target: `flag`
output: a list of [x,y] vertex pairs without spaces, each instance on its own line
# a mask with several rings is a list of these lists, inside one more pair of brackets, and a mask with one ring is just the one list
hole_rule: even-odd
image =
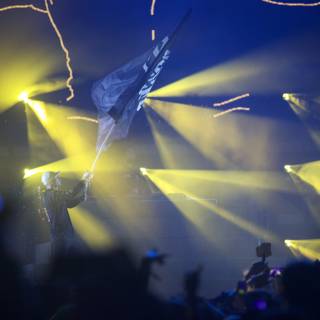
[[94,84],[91,93],[93,101],[98,111],[98,121],[99,123],[97,145],[97,150],[105,149],[109,144],[115,140],[125,138],[128,134],[132,122],[137,111],[141,109],[147,96],[151,90],[170,55],[170,48],[173,39],[179,29],[190,13],[188,13],[182,20],[178,27],[172,35],[166,37],[153,48],[113,72]]

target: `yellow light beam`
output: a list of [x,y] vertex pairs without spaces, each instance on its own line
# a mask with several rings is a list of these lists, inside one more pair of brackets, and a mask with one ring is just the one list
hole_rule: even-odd
[[37,116],[41,122],[41,123],[46,124],[48,119],[47,116],[47,114],[44,103],[40,102],[41,101],[36,101],[28,99],[27,98],[26,102],[31,108]]
[[212,126],[212,118],[208,118],[208,109],[203,108],[190,105],[181,104],[159,101],[161,100],[148,99],[147,103],[152,109],[154,111],[165,120],[183,137],[202,154],[210,160],[220,163],[224,163],[228,160],[223,156],[221,152],[216,152],[216,147],[212,147],[208,148],[208,145],[219,140],[214,140],[216,136],[216,127]]
[[[55,162],[49,163],[39,167],[30,169],[25,169],[23,178],[26,179],[35,175],[49,171],[54,171],[54,172],[58,171],[64,173],[73,173],[79,176],[86,170],[87,170],[91,163],[92,159],[88,159],[88,157],[85,153],[84,155],[75,156],[62,159]],[[99,172],[105,170],[105,168],[99,168]]]
[[302,121],[306,127],[313,141],[320,147],[320,139],[319,120],[317,116],[319,108],[319,104],[315,101],[313,101],[297,94],[287,94],[284,98],[288,103],[291,108],[294,112]]
[[[251,117],[239,116],[239,120],[234,117],[224,117],[219,121],[214,121],[213,116],[214,112],[210,109],[197,106],[169,102],[152,99],[148,99],[147,102],[151,109],[159,115],[166,121],[197,150],[204,156],[220,168],[233,165],[237,159],[247,162],[246,165],[254,163],[262,162],[266,155],[266,148],[269,142],[265,138],[267,131],[271,128],[264,119],[256,121]],[[250,122],[254,123],[251,128],[257,127],[256,133],[259,129],[259,134],[250,135],[242,132],[241,128],[243,124],[247,125]],[[251,157],[247,157],[247,153],[243,153],[246,147],[252,143],[260,150],[254,155],[255,159]],[[263,135],[261,130],[265,131]]]
[[285,168],[288,173],[292,173],[296,175],[306,183],[309,184],[320,194],[320,161],[315,161],[311,162],[297,165],[286,165]]
[[30,97],[31,97],[41,94],[54,92],[62,89],[66,87],[65,80],[57,79],[56,80],[52,80],[45,82],[38,83],[26,88],[21,94],[19,97],[20,102],[21,101],[20,96],[23,94],[27,94],[29,98]]
[[94,250],[104,250],[108,248],[113,245],[114,240],[112,236],[108,230],[88,211],[81,207],[70,209],[70,217],[75,230],[78,234],[89,247]]
[[37,173],[31,169],[25,168],[24,170],[24,174],[23,179],[26,179],[30,177],[35,174]]
[[[271,171],[239,171],[213,170],[215,171],[207,170],[173,170],[163,169],[151,170],[145,169],[146,173],[150,172],[152,173],[156,172],[157,176],[170,182],[181,188],[188,188],[188,190],[193,192],[202,191],[212,193],[214,185],[227,184],[249,188],[250,189],[273,190],[289,192],[295,193],[296,191],[288,181],[285,174]],[[202,189],[198,189],[200,185]]]
[[236,108],[232,108],[222,112],[214,114],[213,117],[216,118],[223,116],[236,111],[248,111],[252,110],[248,107],[234,107]]
[[[148,96],[154,98],[197,96],[211,97],[219,95],[236,95],[240,92],[254,91],[256,93],[276,93],[279,87],[286,88],[290,88],[298,86],[297,77],[294,71],[305,67],[306,60],[319,58],[315,54],[310,40],[305,38],[298,40],[282,41],[277,44],[260,49],[231,61],[227,61],[204,70],[200,70],[192,74],[187,75],[162,87],[151,92]],[[280,60],[284,62],[280,65],[274,62]],[[306,51],[305,46],[311,49]],[[307,59],[306,54],[309,56]]]
[[320,2],[308,3],[295,3],[285,2],[281,2],[270,0],[262,0],[263,2],[275,5],[282,6],[300,7],[311,7],[320,6]]
[[253,235],[268,241],[275,243],[281,243],[277,236],[266,230],[248,221],[217,205],[206,200],[200,198],[193,193],[189,192],[189,190],[183,190],[177,187],[165,179],[161,178],[157,175],[157,170],[147,170],[148,176],[157,186],[161,190],[165,193],[180,193],[184,194],[192,199],[202,206],[213,212],[215,214]]
[[214,103],[213,106],[218,107],[226,105],[239,100],[242,99],[246,98],[250,96],[250,93],[245,93],[247,94],[240,95],[231,99],[221,102],[217,103]]
[[[126,197],[132,192],[132,188],[126,179],[119,178],[119,173],[112,173],[108,164],[112,165],[112,160],[110,156],[107,159],[108,165],[104,167],[109,171],[107,175],[95,175],[94,182],[92,185],[91,191],[95,198],[98,205],[106,214],[110,219],[110,212],[114,213],[113,217],[121,229],[129,238],[134,237],[138,234],[147,246],[151,247],[155,247],[154,239],[150,239],[150,230],[157,230],[162,227],[154,224],[150,219],[144,219],[142,224],[139,218],[142,215],[147,217],[154,208],[152,204],[147,202],[131,201]],[[112,188],[110,188],[110,184],[106,183],[106,177],[113,181],[112,184]],[[117,160],[117,164],[119,164],[119,157]],[[123,153],[119,156],[123,158]],[[105,209],[110,207],[110,211]]]
[[[94,143],[96,136],[96,128],[92,126],[84,128],[75,121],[68,120],[67,117],[72,116],[77,112],[74,109],[57,105],[45,103],[38,101],[29,99],[28,103],[35,113],[43,127],[47,132],[50,137],[56,144],[63,154],[68,157],[72,157],[82,155],[87,155],[87,158],[85,162],[87,165],[92,162],[92,158],[95,153]],[[78,139],[80,135],[82,139]],[[80,113],[79,116],[83,116]]]
[[296,257],[298,253],[307,258],[312,260],[316,260],[320,259],[320,239],[310,239],[308,240],[286,240],[284,241],[286,245],[292,252]]
[[156,0],[152,0],[152,2],[150,12],[151,16],[154,16],[155,14],[155,8]]
[[[179,152],[179,148],[177,145],[173,145],[172,140],[163,133],[159,129],[157,124],[152,117],[148,109],[145,107],[145,113],[149,124],[151,129],[152,134],[154,141],[159,153],[164,168],[172,169],[181,166],[181,156]],[[188,156],[188,161],[190,158]]]
[[222,247],[215,244],[219,241],[218,233],[211,229],[213,228],[208,228],[208,224],[206,223],[206,219],[203,219],[205,214],[207,217],[207,210],[194,201],[188,202],[175,197],[174,195],[181,193],[180,189],[168,182],[164,180],[157,177],[148,175],[149,170],[147,170],[147,175],[150,179],[164,194],[168,199],[177,209],[199,232],[201,234],[219,249]]
[[[74,96],[74,91],[71,82],[73,79],[73,71],[71,65],[71,60],[69,52],[64,43],[64,41],[62,35],[59,30],[54,20],[50,10],[48,0],[45,0],[45,4],[48,17],[51,24],[59,40],[60,44],[61,47],[65,54],[66,64],[69,74],[69,76],[66,82],[66,86],[68,87],[70,93],[68,97],[67,96],[67,101],[70,101]],[[51,1],[51,4],[53,4],[53,1]]]
[[298,190],[301,194],[305,200],[310,212],[317,223],[320,224],[319,208],[320,202],[319,195],[316,193],[320,193],[320,180],[319,176],[320,168],[320,161],[317,161],[309,163],[300,165],[294,165],[286,166],[285,168]]

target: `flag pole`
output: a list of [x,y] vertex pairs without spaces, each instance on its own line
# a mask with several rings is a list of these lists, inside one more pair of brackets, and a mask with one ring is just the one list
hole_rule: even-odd
[[100,147],[93,162],[91,167],[90,172],[93,172],[95,170],[97,162],[101,155],[106,143],[110,136],[116,124],[115,122],[114,122],[111,127],[103,142]]

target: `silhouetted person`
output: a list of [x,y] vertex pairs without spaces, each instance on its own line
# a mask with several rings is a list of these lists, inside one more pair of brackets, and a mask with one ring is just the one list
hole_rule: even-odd
[[59,254],[65,254],[72,248],[74,240],[74,230],[67,209],[75,207],[85,199],[89,181],[92,177],[92,173],[85,173],[82,178],[82,179],[72,190],[64,191],[61,186],[60,172],[45,172],[41,177],[42,185],[39,189],[40,210],[40,214],[45,217],[49,224],[50,228],[51,242],[52,246],[51,250],[53,255]]

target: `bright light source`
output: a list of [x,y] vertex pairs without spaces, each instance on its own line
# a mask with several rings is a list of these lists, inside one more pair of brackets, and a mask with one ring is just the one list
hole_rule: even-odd
[[291,247],[292,245],[291,241],[289,240],[285,240],[284,242],[287,247]]
[[24,101],[22,102],[27,103],[29,99],[28,93],[25,91],[24,91],[18,96],[18,100],[20,101]]
[[285,101],[289,101],[290,99],[290,94],[288,93],[284,93],[282,96]]
[[291,166],[290,165],[286,165],[285,164],[284,169],[289,173],[293,172],[293,170]]
[[308,239],[304,240],[285,240],[284,242],[293,254],[295,256],[301,258],[301,255],[302,256],[309,259],[313,261],[315,260],[319,260],[320,256],[320,239]]
[[24,169],[24,179],[28,177],[29,175],[30,169],[26,169],[28,168]]
[[147,169],[145,168],[140,168],[140,170],[141,174],[145,176],[148,175]]
[[24,175],[23,179],[26,179],[30,177],[36,173],[36,170],[32,169],[30,169],[26,168],[25,170],[24,168]]
[[26,179],[42,171],[38,170],[39,169],[30,169],[26,168],[25,170],[24,168],[24,175],[23,179]]

